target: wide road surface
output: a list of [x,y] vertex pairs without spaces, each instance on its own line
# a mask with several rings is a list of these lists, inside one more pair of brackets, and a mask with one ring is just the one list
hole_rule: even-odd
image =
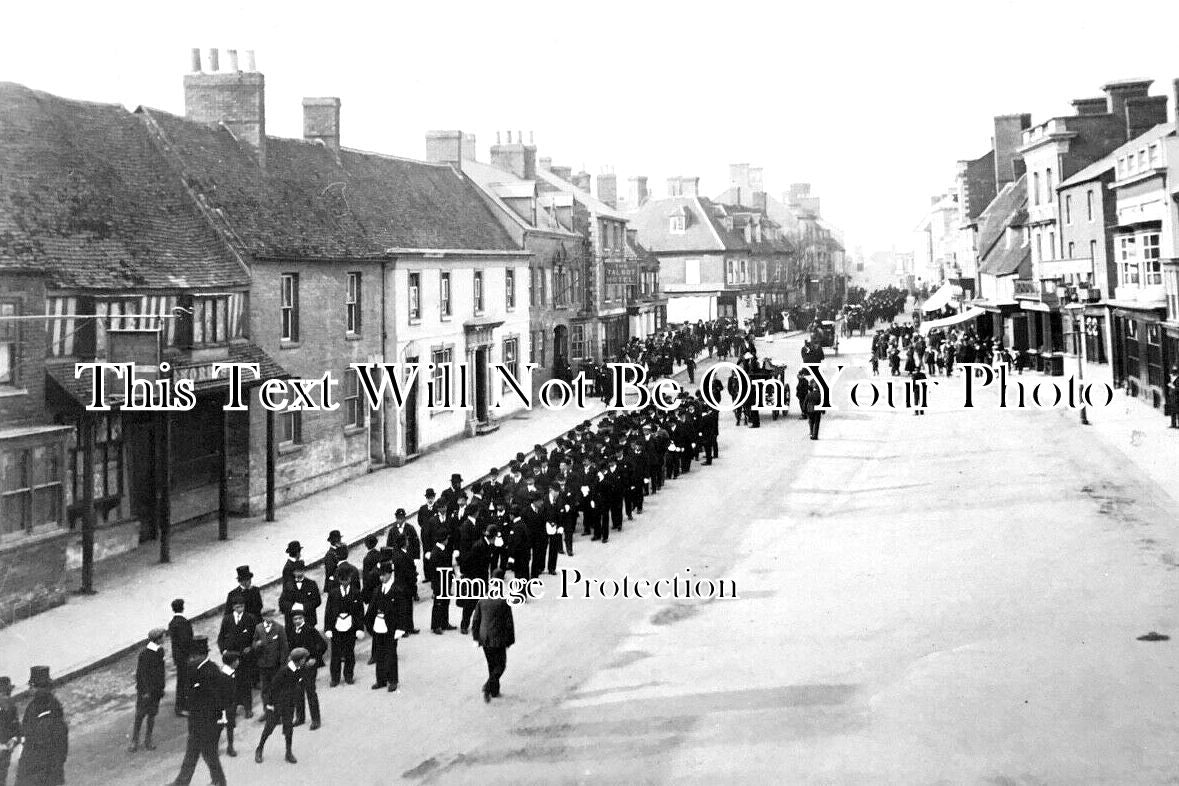
[[[260,724],[239,720],[239,758],[223,760],[232,784],[551,783],[1179,783],[1179,691],[1173,642],[1142,643],[1136,637],[1151,630],[1178,633],[1176,503],[1078,428],[1073,412],[998,412],[988,390],[972,412],[836,412],[824,418],[822,440],[810,441],[798,417],[738,430],[722,415],[721,460],[673,482],[604,546],[581,538],[566,566],[598,578],[664,578],[677,573],[735,580],[740,598],[707,602],[560,599],[558,579],[546,576],[547,598],[516,609],[518,644],[509,651],[503,698],[485,706],[478,691],[486,672],[481,654],[466,637],[421,635],[402,642],[400,691],[369,691],[372,667],[361,667],[357,685],[331,689],[319,678],[326,724],[315,733],[296,729],[297,766],[283,763],[281,734],[272,737],[262,766],[251,759]],[[131,716],[126,705],[74,726],[70,784],[162,784],[174,777],[183,749],[182,725],[161,714],[160,750],[131,756],[123,751]],[[798,339],[764,344],[763,351],[798,368]],[[866,367],[867,339],[845,340],[839,362]],[[416,610],[419,626],[427,628],[428,602]],[[193,783],[209,780],[202,764]]]

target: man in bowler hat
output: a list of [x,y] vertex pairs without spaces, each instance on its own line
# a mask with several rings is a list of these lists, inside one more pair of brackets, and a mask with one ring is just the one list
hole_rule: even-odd
[[64,766],[68,752],[68,731],[62,706],[52,692],[53,686],[48,666],[31,666],[29,685],[33,694],[22,719],[23,747],[17,769],[16,782],[17,786],[57,786],[65,783]]

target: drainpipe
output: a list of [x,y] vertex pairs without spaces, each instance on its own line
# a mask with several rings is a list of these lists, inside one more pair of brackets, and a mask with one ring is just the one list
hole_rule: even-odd
[[[381,272],[381,352],[382,360],[387,362],[387,259],[382,259],[380,264]],[[388,466],[388,413],[382,400],[381,415],[381,439],[382,463]]]

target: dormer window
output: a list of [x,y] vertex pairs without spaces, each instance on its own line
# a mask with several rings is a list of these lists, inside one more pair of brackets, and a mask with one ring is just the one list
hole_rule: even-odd
[[669,231],[673,234],[683,234],[686,230],[686,214],[683,208],[681,207],[669,217]]

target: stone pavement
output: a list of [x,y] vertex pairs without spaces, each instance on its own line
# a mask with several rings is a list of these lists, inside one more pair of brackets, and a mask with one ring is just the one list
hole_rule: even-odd
[[[144,645],[149,628],[166,625],[172,614],[169,607],[172,598],[185,598],[187,616],[194,620],[219,614],[227,592],[233,586],[236,566],[248,563],[255,574],[255,585],[264,590],[280,580],[287,541],[300,540],[309,567],[324,556],[327,531],[340,529],[358,565],[364,537],[391,525],[396,507],[411,511],[411,521],[427,487],[446,488],[451,473],[459,472],[468,483],[483,477],[491,466],[504,467],[517,452],[549,441],[587,419],[601,415],[606,407],[594,398],[582,409],[545,410],[539,407],[508,420],[497,431],[472,439],[461,440],[424,455],[403,467],[380,470],[323,491],[276,510],[276,521],[268,523],[261,517],[231,519],[229,541],[217,541],[215,521],[176,532],[172,539],[172,563],[158,564],[158,550],[151,544],[95,564],[95,596],[72,596],[67,603],[0,630],[0,674],[8,674],[19,687],[33,664],[47,664],[58,682],[85,674]],[[698,360],[697,379],[715,361]],[[308,574],[322,585],[322,569],[314,568]],[[687,377],[683,367],[673,376],[682,383]]]

